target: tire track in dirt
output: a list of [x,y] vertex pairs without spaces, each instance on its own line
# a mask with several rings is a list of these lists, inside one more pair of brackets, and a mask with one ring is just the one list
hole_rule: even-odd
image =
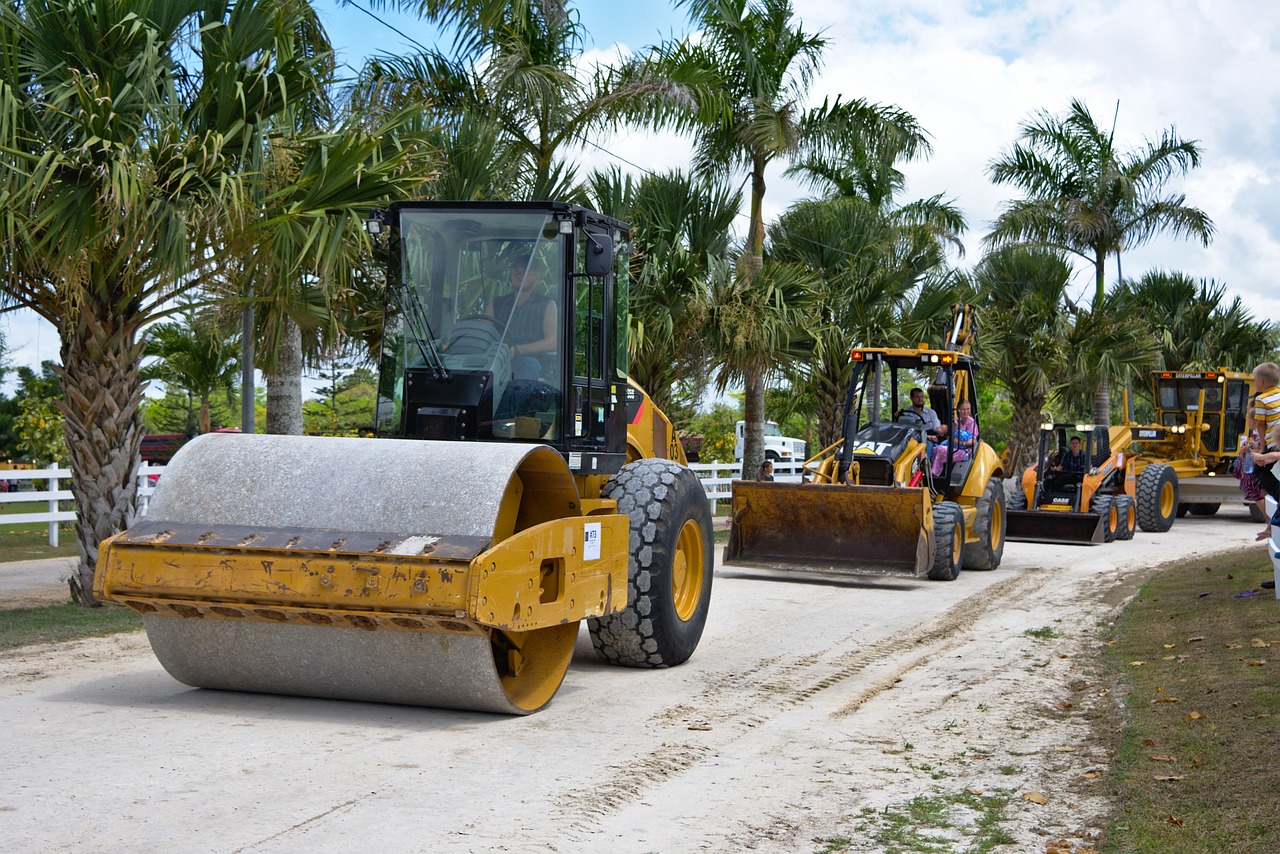
[[641,798],[646,790],[681,774],[727,745],[825,690],[861,674],[866,668],[901,658],[901,662],[873,680],[836,713],[845,717],[899,681],[902,675],[931,661],[958,635],[970,629],[988,612],[1034,593],[1050,582],[1050,572],[1029,570],[974,593],[904,638],[900,634],[871,643],[851,655],[844,651],[858,640],[850,634],[825,651],[796,657],[774,656],[760,660],[751,668],[734,673],[708,674],[708,686],[695,702],[676,705],[650,718],[652,728],[701,730],[699,742],[677,740],[659,745],[653,754],[608,764],[591,783],[562,793],[558,810],[567,839],[577,842],[588,840],[597,821]]

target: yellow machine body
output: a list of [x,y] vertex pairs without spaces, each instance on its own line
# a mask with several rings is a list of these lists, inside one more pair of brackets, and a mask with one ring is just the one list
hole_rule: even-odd
[[[972,546],[975,564],[987,569],[999,564],[1004,534],[1003,492],[998,482],[1003,474],[1001,459],[988,444],[977,442],[968,460],[948,463],[942,475],[932,476],[923,427],[903,418],[885,420],[878,409],[884,389],[896,398],[924,372],[938,372],[930,388],[936,406],[946,409],[948,422],[954,423],[953,403],[968,399],[976,409],[976,393],[967,356],[972,333],[970,307],[957,305],[948,342],[943,348],[856,348],[851,355],[856,367],[848,396],[845,434],[806,462],[804,482],[733,482],[731,535],[725,551],[725,565],[818,573],[954,578],[963,549]],[[944,504],[949,515],[948,528],[939,535],[936,515]],[[938,553],[955,553],[956,565],[939,570]]]

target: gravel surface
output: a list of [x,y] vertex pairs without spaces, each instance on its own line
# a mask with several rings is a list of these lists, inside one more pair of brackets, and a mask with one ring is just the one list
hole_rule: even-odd
[[[685,666],[641,672],[609,666],[596,659],[584,628],[565,684],[546,711],[522,717],[200,690],[177,683],[157,664],[142,633],[50,646],[25,647],[0,656],[0,822],[7,851],[291,852],[326,847],[399,852],[814,852],[825,838],[848,837],[850,851],[879,851],[861,822],[863,810],[894,811],[920,795],[1007,794],[1008,851],[1091,850],[1105,804],[1099,775],[1111,760],[1092,735],[1101,720],[1115,721],[1117,699],[1095,680],[1089,661],[1107,626],[1150,571],[1167,561],[1249,546],[1257,529],[1241,508],[1226,508],[1215,518],[1181,518],[1168,534],[1137,533],[1131,542],[1089,547],[1009,543],[999,570],[962,573],[955,582],[846,580],[717,568],[711,616],[699,649]],[[962,815],[949,832],[963,849],[966,831]]]

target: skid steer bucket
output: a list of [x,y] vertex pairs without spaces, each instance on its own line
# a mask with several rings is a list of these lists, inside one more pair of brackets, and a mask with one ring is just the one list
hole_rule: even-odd
[[1014,541],[1087,545],[1102,544],[1104,540],[1104,518],[1102,514],[1046,510],[1006,511],[1006,539]]
[[191,686],[517,713],[533,712],[551,700],[567,669],[582,618],[615,613],[626,604],[628,520],[619,514],[582,515],[573,478],[561,456],[546,446],[446,442],[211,434],[188,443],[166,468],[145,521],[103,543],[94,584],[98,596],[139,611],[158,661],[177,679]]
[[932,529],[928,495],[925,489],[871,486],[845,486],[767,482],[734,481],[732,489],[732,526],[723,561],[730,566],[855,575],[917,576],[927,571],[932,561]]

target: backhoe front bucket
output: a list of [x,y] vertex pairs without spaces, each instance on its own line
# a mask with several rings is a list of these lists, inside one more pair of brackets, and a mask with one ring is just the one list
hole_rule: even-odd
[[1044,510],[1006,511],[1006,540],[1029,542],[1093,545],[1104,543],[1104,518],[1103,514]]
[[928,493],[925,489],[875,486],[842,486],[795,483],[735,481],[732,486],[732,526],[724,557],[724,565],[847,575],[917,576],[926,572],[932,561],[932,528]]

